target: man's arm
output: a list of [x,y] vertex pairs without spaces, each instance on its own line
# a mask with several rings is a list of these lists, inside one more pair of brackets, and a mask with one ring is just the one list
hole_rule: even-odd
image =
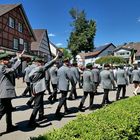
[[11,68],[3,67],[2,71],[3,71],[4,74],[12,72],[14,72],[18,67],[21,63],[21,59],[20,59],[22,56],[24,52],[24,51],[23,49],[22,53],[17,53],[16,56],[17,61],[15,63]]
[[51,61],[46,63],[43,67],[44,72],[45,71],[54,64],[54,62],[58,59],[59,55],[59,53],[57,53],[56,57],[52,60]]

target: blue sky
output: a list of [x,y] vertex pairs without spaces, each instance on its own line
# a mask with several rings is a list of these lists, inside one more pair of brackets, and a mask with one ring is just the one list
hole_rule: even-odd
[[87,19],[94,19],[96,22],[97,26],[97,30],[95,38],[94,43],[96,47],[112,42],[113,44],[118,45],[122,44],[126,42],[140,42],[140,0],[0,0],[0,4],[9,4],[22,3],[28,18],[33,29],[47,29],[48,31],[49,37],[52,42],[57,45],[61,47],[67,47],[67,40],[69,37],[70,33],[72,30],[70,24],[72,21],[72,19],[68,11],[72,8],[76,8],[80,10],[85,10],[87,17]]

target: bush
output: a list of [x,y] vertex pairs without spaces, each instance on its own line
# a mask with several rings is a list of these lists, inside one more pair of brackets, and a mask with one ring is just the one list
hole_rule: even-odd
[[124,58],[116,56],[105,56],[103,57],[102,57],[96,60],[95,63],[97,64],[101,64],[101,65],[106,63],[111,64],[125,64],[126,62]]
[[77,119],[70,122],[62,128],[45,134],[44,136],[40,136],[37,138],[32,138],[32,140],[140,140],[140,96],[137,96],[122,100],[115,102],[108,106],[98,110],[90,114],[86,115],[82,115],[80,114]]

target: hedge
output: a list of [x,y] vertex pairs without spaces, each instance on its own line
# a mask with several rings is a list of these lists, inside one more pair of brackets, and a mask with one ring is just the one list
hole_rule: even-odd
[[113,64],[118,64],[116,65],[121,64],[126,64],[126,60],[122,57],[114,56],[105,56],[103,57],[102,57],[96,60],[95,63],[98,64],[106,64],[104,63]]
[[115,102],[110,105],[97,110],[92,113],[87,115],[83,115],[79,114],[76,120],[71,121],[62,128],[54,130],[51,132],[47,133],[42,136],[40,136],[37,138],[31,138],[31,140],[140,140],[140,96],[134,96],[136,97],[131,97],[127,99],[122,100]]

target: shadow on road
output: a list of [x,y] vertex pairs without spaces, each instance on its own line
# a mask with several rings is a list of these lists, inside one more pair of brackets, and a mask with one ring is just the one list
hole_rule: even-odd
[[[18,129],[19,130],[24,132],[33,131],[37,128],[35,127],[28,127],[29,120],[24,120],[26,121],[19,122],[17,123]],[[42,123],[38,123],[39,125],[40,126],[36,126],[40,128],[46,127],[52,124],[50,123],[52,122],[47,122],[49,121],[45,122],[44,122],[42,126]]]
[[17,106],[16,109],[16,111],[24,111],[28,109],[31,109],[26,105],[20,105],[22,106]]
[[94,95],[96,96],[104,94],[104,92],[98,92]]

